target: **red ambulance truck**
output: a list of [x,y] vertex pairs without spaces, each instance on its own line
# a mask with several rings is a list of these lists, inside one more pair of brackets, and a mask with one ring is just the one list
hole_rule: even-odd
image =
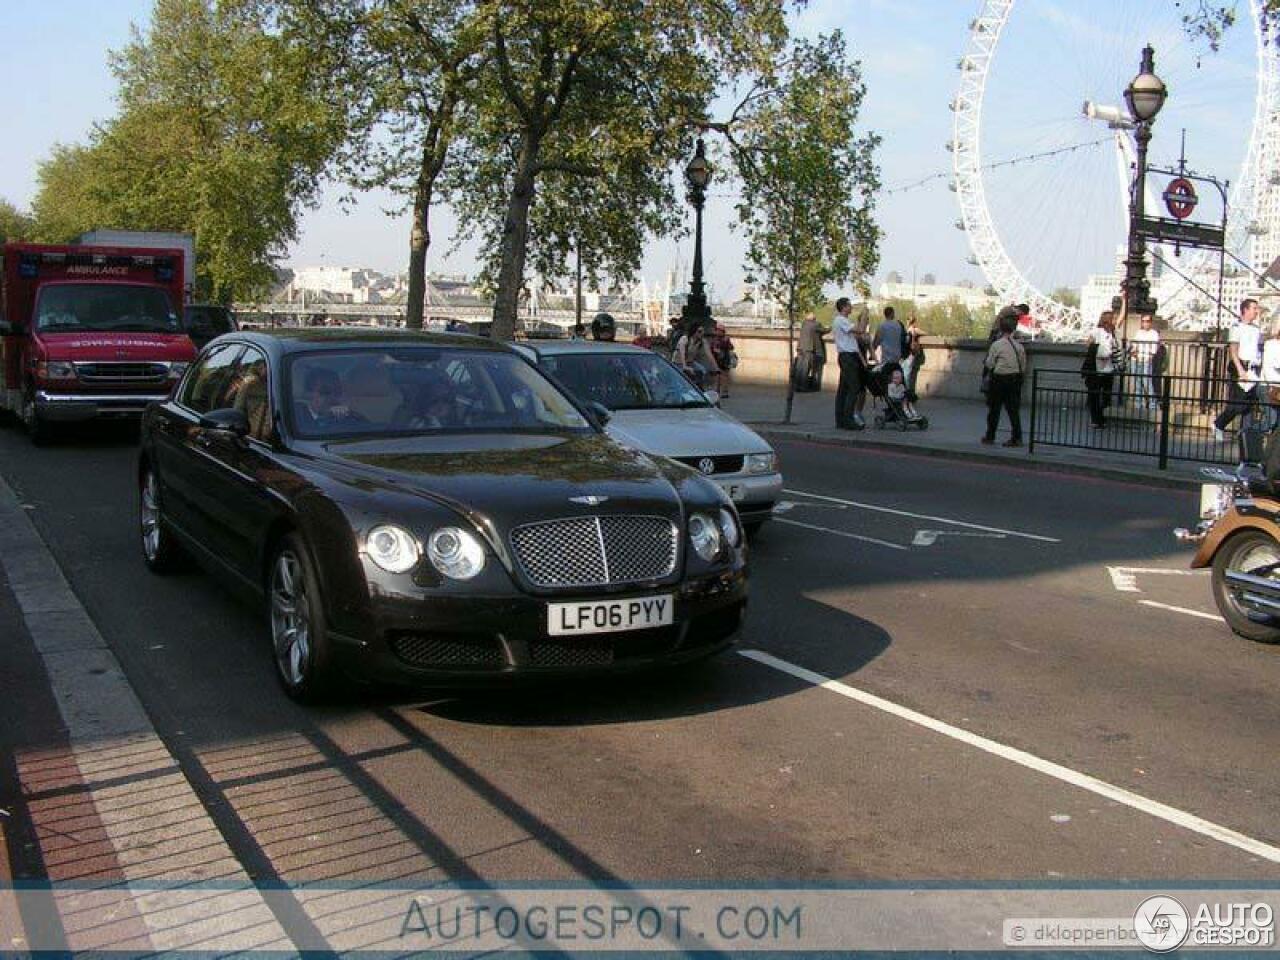
[[137,417],[151,401],[165,400],[196,354],[182,323],[184,275],[183,252],[177,249],[141,249],[101,246],[42,245],[11,243],[3,247],[3,294],[0,309],[0,407],[17,413],[36,444],[47,437],[50,424],[109,417]]

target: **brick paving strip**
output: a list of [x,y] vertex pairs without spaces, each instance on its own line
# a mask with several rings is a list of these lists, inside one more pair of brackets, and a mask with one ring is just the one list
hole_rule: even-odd
[[[27,812],[38,839],[56,905],[57,919],[70,951],[162,952],[185,949],[219,953],[252,949],[291,953],[297,950],[271,907],[243,869],[174,757],[157,734],[117,660],[75,595],[11,489],[0,479],[0,564],[43,664],[66,729],[67,746],[25,751],[14,759]],[[0,890],[0,929],[14,930],[19,909],[28,922],[51,904],[46,894],[9,888]]]

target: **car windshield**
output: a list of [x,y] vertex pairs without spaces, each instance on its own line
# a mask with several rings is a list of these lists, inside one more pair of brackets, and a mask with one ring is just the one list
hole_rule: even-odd
[[543,357],[540,363],[543,369],[554,376],[583,402],[598,402],[612,410],[645,409],[680,409],[709,406],[706,397],[672,365],[656,354],[638,352],[618,353],[599,352],[562,354]]
[[160,288],[125,284],[56,284],[43,286],[40,290],[36,308],[36,329],[48,333],[93,331],[102,332],[137,332],[178,333],[181,329],[166,292]]
[[534,368],[513,355],[490,351],[424,347],[384,347],[345,351],[320,351],[296,355],[288,367],[288,418],[296,435],[310,439],[356,438],[390,434],[497,432],[589,431],[591,427],[569,399]]

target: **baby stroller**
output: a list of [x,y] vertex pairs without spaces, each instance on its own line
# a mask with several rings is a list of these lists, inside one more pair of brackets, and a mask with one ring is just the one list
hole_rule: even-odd
[[875,403],[877,410],[873,421],[878,430],[891,425],[904,432],[909,429],[927,430],[929,423],[928,418],[919,414],[914,408],[916,398],[900,384],[896,390],[893,381],[894,372],[901,373],[901,365],[895,362],[886,362],[869,369],[867,379],[867,388]]

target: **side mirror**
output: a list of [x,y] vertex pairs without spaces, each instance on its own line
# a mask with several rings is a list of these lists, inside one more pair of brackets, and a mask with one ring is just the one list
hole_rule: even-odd
[[719,407],[720,403],[720,396],[717,390],[713,389],[702,391],[707,400],[714,406]]
[[588,409],[595,417],[601,427],[605,425],[610,421],[612,414],[610,410],[603,404],[597,401],[592,401],[587,404]]
[[236,437],[243,437],[249,434],[249,422],[246,414],[241,410],[233,408],[221,408],[202,415],[199,420],[199,425],[206,430],[227,433]]

